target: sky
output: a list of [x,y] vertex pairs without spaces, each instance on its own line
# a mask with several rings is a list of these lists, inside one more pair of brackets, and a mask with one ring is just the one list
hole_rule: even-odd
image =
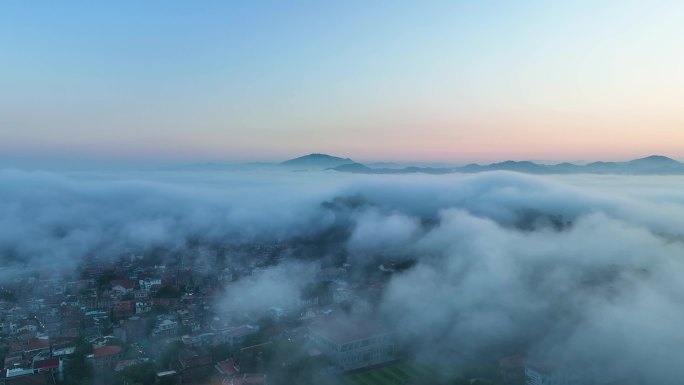
[[0,2],[0,166],[37,165],[57,162],[77,164],[282,160],[313,152],[323,152],[360,160],[480,162],[527,159],[556,161],[591,160],[624,160],[658,153],[684,160],[684,114],[681,107],[684,88],[684,1],[426,1],[330,1],[253,2],[189,1],[46,2],[29,0]]

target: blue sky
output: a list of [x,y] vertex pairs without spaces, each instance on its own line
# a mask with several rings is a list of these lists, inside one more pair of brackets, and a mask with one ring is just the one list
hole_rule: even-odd
[[4,63],[0,79],[0,161],[7,163],[42,159],[84,161],[177,161],[282,159],[308,152],[326,152],[368,160],[404,160],[481,161],[507,159],[613,159],[659,153],[682,158],[683,118],[678,102],[684,95],[684,4],[676,1],[584,1],[562,2],[523,1],[373,2],[211,2],[152,1],[82,2],[11,1],[0,3],[0,62]]

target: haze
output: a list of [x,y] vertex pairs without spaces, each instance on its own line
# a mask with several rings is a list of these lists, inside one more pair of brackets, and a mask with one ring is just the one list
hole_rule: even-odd
[[684,1],[502,1],[298,1],[23,1],[0,3],[0,385],[84,385],[681,385],[684,374]]

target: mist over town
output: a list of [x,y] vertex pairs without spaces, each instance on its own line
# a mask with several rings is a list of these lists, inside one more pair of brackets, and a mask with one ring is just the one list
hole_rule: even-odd
[[682,385],[684,376],[684,78],[684,1],[676,0],[472,1],[151,0],[85,1],[0,1],[0,385]]
[[[522,380],[526,369],[550,370],[594,383],[677,383],[680,374],[681,319],[684,207],[681,176],[614,176],[572,175],[540,176],[501,171],[476,174],[367,176],[342,174],[333,170],[281,171],[167,171],[58,173],[4,170],[0,174],[3,333],[10,342],[5,349],[5,366],[11,371],[58,359],[58,371],[65,381],[105,381],[106,370],[141,381],[157,376],[166,381],[207,381],[229,375],[249,383],[334,383],[347,371],[380,366],[382,375],[397,383],[453,383],[461,381],[502,384]],[[74,372],[77,359],[94,367],[83,373]],[[341,344],[341,351],[330,350],[326,338]]]

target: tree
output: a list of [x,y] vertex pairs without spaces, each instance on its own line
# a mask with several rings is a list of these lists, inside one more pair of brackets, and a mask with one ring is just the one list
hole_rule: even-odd
[[167,345],[162,351],[157,359],[158,367],[163,370],[168,369],[172,361],[176,358],[178,354],[186,345],[181,341],[174,341]]
[[222,361],[229,358],[233,356],[234,351],[231,345],[226,343],[227,344],[221,344],[209,347],[208,349],[212,357],[212,360],[216,362],[218,361]]
[[15,295],[11,290],[3,288],[0,288],[0,300],[3,300],[9,302],[16,303],[17,299]]
[[152,307],[151,312],[151,316],[155,316],[163,314],[167,314],[169,312],[169,308],[167,306],[160,304],[154,304]]
[[182,325],[177,328],[178,336],[182,336],[191,334],[192,332],[192,328],[188,325]]
[[331,296],[330,289],[331,281],[323,281],[321,282],[312,282],[307,284],[302,290],[300,297],[301,299],[306,300],[317,298],[322,302],[327,302]]
[[168,285],[166,285],[162,287],[154,294],[155,299],[156,298],[179,298],[183,295],[182,294],[176,287]]
[[131,293],[127,293],[122,296],[121,299],[123,301],[133,300],[134,299],[134,295]]
[[79,385],[92,383],[92,368],[86,360],[86,356],[92,352],[92,346],[80,337],[77,341],[76,348],[73,355],[66,363],[64,369],[64,385]]
[[149,362],[128,366],[118,377],[117,383],[131,385],[151,385],[155,383],[156,379],[156,372],[153,363]]
[[110,269],[109,269],[105,271],[96,279],[96,282],[98,286],[102,286],[109,285],[111,281],[122,278],[121,276]]

